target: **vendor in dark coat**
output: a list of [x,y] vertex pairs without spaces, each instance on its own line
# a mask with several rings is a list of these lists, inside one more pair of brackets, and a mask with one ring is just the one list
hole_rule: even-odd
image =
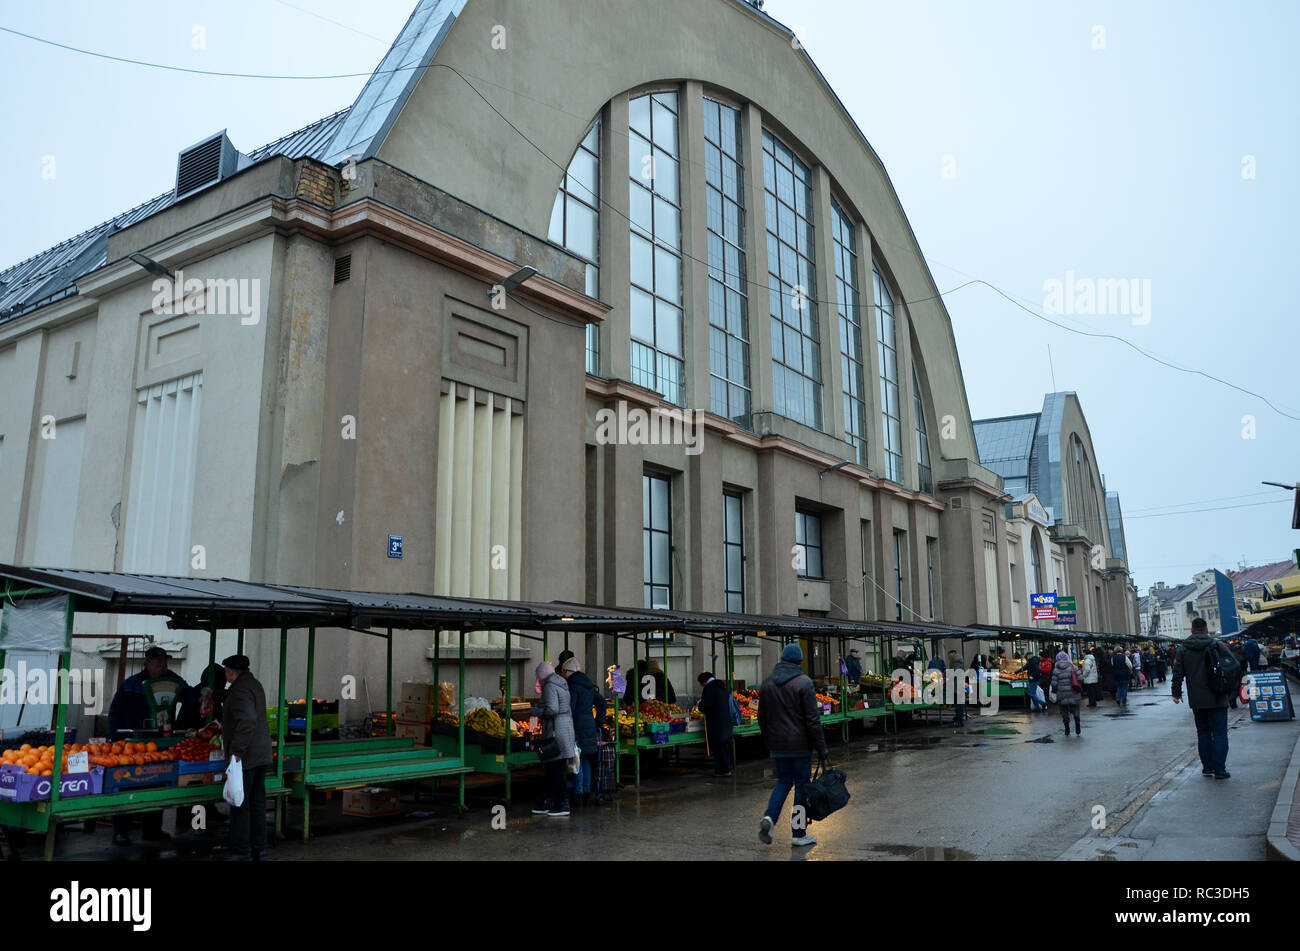
[[846,669],[846,676],[850,684],[858,684],[863,674],[858,649],[856,648],[851,648],[848,656],[845,661]]
[[[146,649],[144,669],[124,680],[118,688],[111,702],[108,716],[110,741],[117,741],[142,729],[151,729],[155,726],[152,712],[144,692],[144,681],[167,676],[184,683],[183,679],[168,668],[170,657],[164,648],[155,645]],[[144,840],[157,842],[170,840],[170,836],[162,830],[163,811],[140,813]],[[118,815],[113,818],[113,844],[117,846],[130,846],[129,832],[133,815]],[[182,705],[194,702],[192,688],[184,687],[179,695]]]
[[702,688],[698,707],[704,716],[708,746],[715,760],[715,775],[720,776],[729,776],[733,773],[732,752],[732,743],[734,728],[731,717],[731,696],[724,681],[716,679],[712,672],[703,672],[697,678]]
[[629,679],[623,698],[624,705],[633,706],[642,699],[643,680],[648,675],[654,677],[654,700],[672,704],[676,703],[675,690],[658,662],[638,660],[635,666],[635,675]]
[[228,764],[238,762],[243,770],[244,805],[230,809],[231,852],[228,860],[241,861],[265,857],[267,845],[265,779],[273,758],[273,752],[266,713],[267,704],[263,687],[249,671],[250,659],[243,655],[234,655],[223,660],[228,686],[223,706],[224,718],[222,732]]

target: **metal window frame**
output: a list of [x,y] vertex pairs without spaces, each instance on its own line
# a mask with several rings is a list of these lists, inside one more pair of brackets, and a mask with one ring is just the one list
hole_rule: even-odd
[[[705,161],[706,235],[706,276],[708,290],[716,280],[723,289],[723,310],[721,326],[713,320],[712,294],[708,294],[709,322],[710,330],[719,329],[727,340],[736,339],[745,349],[745,372],[750,378],[749,384],[731,379],[729,361],[726,376],[719,377],[714,373],[710,359],[710,380],[717,379],[726,387],[725,406],[716,406],[710,391],[709,402],[710,410],[748,429],[752,429],[753,398],[751,354],[748,282],[744,272],[740,276],[740,287],[732,287],[726,282],[725,259],[726,246],[732,246],[745,263],[741,270],[747,273],[748,255],[743,243],[745,238],[747,209],[744,203],[743,110],[704,94],[702,100],[705,111],[712,104],[719,108],[719,142],[709,138],[708,123],[704,123],[703,137],[705,144],[716,147],[724,160],[729,158],[735,162],[740,178],[740,200],[736,202],[741,218],[738,232],[739,244],[729,241],[725,235],[725,210],[728,197],[721,188],[721,182],[716,186],[710,179]],[[727,325],[726,294],[728,290],[735,290],[741,298],[742,324],[747,336],[742,337],[731,333]],[[723,278],[718,282],[707,263],[707,238],[715,234],[724,246]],[[737,125],[736,154],[729,153],[722,142],[721,129],[724,110],[734,113]],[[707,224],[707,206],[710,192],[717,192],[724,217],[724,232],[716,232]],[[742,389],[746,395],[746,405],[739,411],[731,405],[730,395],[732,385]]]

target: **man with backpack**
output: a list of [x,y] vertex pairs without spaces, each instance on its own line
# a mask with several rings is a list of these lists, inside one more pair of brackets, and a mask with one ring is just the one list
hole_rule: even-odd
[[795,792],[795,811],[792,818],[792,845],[809,847],[818,841],[807,830],[807,788],[811,781],[812,757],[815,750],[825,768],[829,769],[828,751],[812,680],[802,670],[803,652],[796,642],[783,647],[780,661],[761,688],[758,717],[761,734],[776,765],[777,781],[760,824],[759,840],[771,845],[772,831],[792,787]]
[[1204,776],[1219,779],[1231,778],[1225,766],[1228,750],[1227,713],[1229,695],[1234,689],[1240,675],[1240,666],[1230,652],[1219,642],[1208,635],[1206,621],[1198,618],[1193,620],[1190,635],[1179,648],[1174,664],[1171,691],[1175,703],[1182,703],[1182,681],[1187,680],[1188,703],[1194,714],[1198,738],[1198,748]]
[[738,704],[727,689],[726,683],[715,678],[712,672],[700,673],[697,679],[702,688],[698,706],[705,719],[705,727],[709,750],[713,755],[715,763],[715,775],[719,777],[731,776],[733,772],[732,745],[734,730],[733,704],[738,709]]

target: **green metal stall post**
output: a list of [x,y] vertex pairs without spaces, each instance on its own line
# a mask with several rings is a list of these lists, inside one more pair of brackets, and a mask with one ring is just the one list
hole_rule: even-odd
[[[387,687],[385,719],[387,736],[392,737],[395,733],[395,727],[393,711],[393,638],[391,624],[387,629],[386,646],[386,683]],[[437,697],[435,692],[435,714]],[[435,677],[435,690],[437,685]]]
[[[277,777],[280,787],[284,786],[284,764],[286,753],[285,745],[287,722],[286,683],[287,646],[288,628],[282,626],[280,633],[278,688],[277,701]],[[275,830],[277,839],[282,838],[285,807],[283,797],[276,797]]]
[[[314,668],[316,628],[314,624],[309,627],[306,688],[305,696],[306,704],[306,717],[303,760],[303,771],[304,779],[311,776],[312,733],[313,729]],[[302,838],[305,844],[309,839],[310,801],[310,790],[305,780],[302,795],[303,809]]]
[[[459,718],[459,755],[460,763],[464,764],[466,760],[465,743],[465,715],[464,702],[465,680],[465,647],[466,633],[462,624],[459,634],[459,677],[458,684]],[[458,808],[460,813],[464,813],[466,809],[465,794],[465,775],[462,771],[458,776],[459,795]]]
[[[60,652],[60,668],[56,690],[57,714],[55,732],[55,748],[51,781],[50,802],[51,814],[59,800],[62,775],[62,755],[67,717],[67,697],[63,691],[69,677],[72,633],[75,608],[75,597],[70,594],[66,596],[64,649]],[[48,861],[53,858],[58,824],[51,820],[47,829],[44,847],[44,858]]]
[[[503,765],[504,769],[505,801],[508,806],[511,802],[512,784],[510,761],[511,750],[512,698],[511,688],[512,658],[512,639],[510,630],[505,630],[505,679],[503,695],[503,715],[505,728]],[[567,648],[567,631],[566,633],[566,650]]]

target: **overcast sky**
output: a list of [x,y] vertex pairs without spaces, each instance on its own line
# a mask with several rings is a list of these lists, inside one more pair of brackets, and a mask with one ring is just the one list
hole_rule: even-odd
[[[1300,5],[1293,3],[1098,3],[767,0],[766,11],[802,34],[806,47],[885,164],[941,291],[979,277],[1043,315],[1052,281],[1137,281],[1128,313],[1062,314],[1051,319],[1081,330],[1113,333],[1168,361],[1212,374],[1264,395],[1293,416],[1300,416],[1293,282],[1300,253],[1300,73],[1289,47],[1300,32]],[[1048,325],[979,284],[947,295],[972,413],[977,418],[1038,411],[1052,388],[1078,392],[1108,488],[1122,494],[1130,564],[1139,585],[1187,580],[1197,569],[1287,559],[1300,538],[1290,527],[1290,496],[1259,482],[1300,480],[1299,425],[1250,395],[1154,363],[1115,340],[1091,339]],[[256,80],[190,76],[97,60],[0,33],[4,83],[0,146],[11,176],[0,198],[0,266],[7,266],[171,188],[177,151],[223,128],[245,152],[351,103],[364,80]],[[369,72],[405,21],[415,0],[228,0],[180,4],[155,0],[106,4],[49,2],[0,8],[0,26],[119,56],[211,70],[310,75]]]

